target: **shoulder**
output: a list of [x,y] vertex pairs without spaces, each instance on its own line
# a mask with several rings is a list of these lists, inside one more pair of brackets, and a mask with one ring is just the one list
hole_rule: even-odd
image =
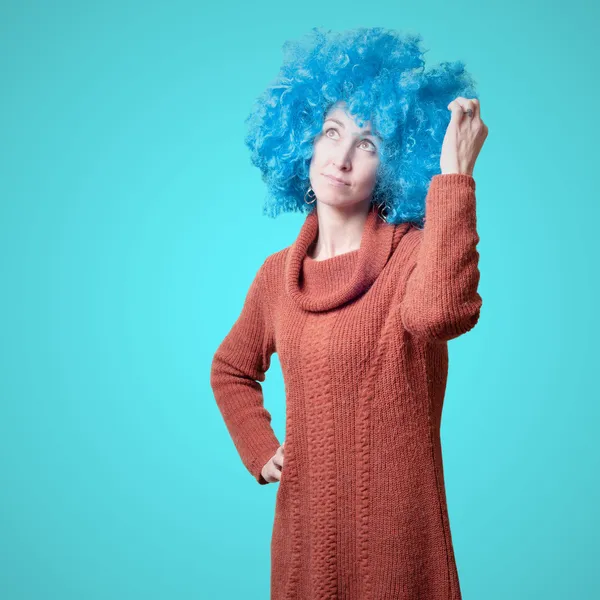
[[278,291],[283,289],[285,266],[286,258],[290,248],[289,246],[268,255],[258,269],[257,277],[260,281],[261,288],[269,298],[274,299],[277,295]]
[[268,255],[261,266],[265,278],[271,281],[279,276],[283,276],[286,258],[290,249],[290,246],[288,246],[269,255]]
[[419,229],[414,223],[411,223],[408,229],[404,230],[404,227],[398,226],[397,231],[399,232],[403,231],[398,242],[397,242],[393,253],[397,260],[404,262],[409,260],[415,253],[421,242],[423,234],[423,229]]
[[419,244],[422,239],[424,231],[423,229],[418,228],[415,224],[411,224],[411,225],[405,236],[405,242],[408,246],[413,247]]

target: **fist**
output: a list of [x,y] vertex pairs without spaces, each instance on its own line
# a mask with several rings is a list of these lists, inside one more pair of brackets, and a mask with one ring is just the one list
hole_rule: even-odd
[[261,472],[262,477],[268,482],[271,483],[276,481],[280,481],[284,462],[284,448],[285,442],[277,449],[275,454],[264,466]]
[[[474,166],[488,133],[488,128],[481,118],[480,100],[458,97],[449,104],[447,109],[451,111],[451,118],[443,141],[440,160],[441,174],[462,173],[473,176]],[[471,115],[465,113],[469,110]]]

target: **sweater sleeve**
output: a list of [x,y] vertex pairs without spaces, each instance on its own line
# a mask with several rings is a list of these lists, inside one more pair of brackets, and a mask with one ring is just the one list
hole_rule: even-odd
[[264,406],[261,382],[265,381],[265,374],[270,365],[270,358],[275,350],[272,319],[270,317],[263,280],[265,263],[263,263],[248,290],[241,313],[230,330],[217,349],[211,365],[210,383],[218,406],[230,435],[243,463],[260,485],[269,483],[261,476],[261,469],[276,452],[280,444],[270,424],[272,416]]
[[404,328],[416,336],[439,341],[447,341],[465,333],[474,327],[479,318],[482,300],[477,290],[480,277],[478,265],[479,254],[476,248],[479,238],[476,228],[476,211],[475,180],[469,174],[439,174],[432,177],[426,200],[424,229],[419,232],[419,240],[413,251],[411,270],[401,303],[400,312]]

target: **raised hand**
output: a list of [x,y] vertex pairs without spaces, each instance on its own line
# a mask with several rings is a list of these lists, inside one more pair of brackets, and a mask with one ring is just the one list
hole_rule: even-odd
[[480,104],[478,99],[471,99],[458,97],[448,105],[448,109],[452,111],[451,118],[443,141],[440,160],[441,174],[462,173],[472,176],[475,162],[488,134],[488,128],[480,118]]

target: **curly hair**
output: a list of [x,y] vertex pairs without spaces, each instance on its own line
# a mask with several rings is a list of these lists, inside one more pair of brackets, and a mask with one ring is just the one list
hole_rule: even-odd
[[465,70],[463,61],[444,62],[425,71],[420,34],[404,34],[383,27],[361,28],[339,32],[314,27],[303,38],[285,42],[282,47],[284,59],[277,77],[257,99],[244,122],[248,128],[244,142],[250,150],[252,164],[259,168],[268,191],[262,214],[275,217],[282,212],[307,212],[313,207],[304,202],[304,195],[310,184],[309,171],[314,139],[320,131],[327,112],[337,102],[344,101],[359,126],[370,120],[374,133],[380,137],[380,159],[372,201],[385,207],[386,221],[394,224],[409,221],[422,227],[424,222],[425,200],[431,177],[440,172],[441,146],[451,115],[446,106],[457,96],[477,98],[474,80]]

